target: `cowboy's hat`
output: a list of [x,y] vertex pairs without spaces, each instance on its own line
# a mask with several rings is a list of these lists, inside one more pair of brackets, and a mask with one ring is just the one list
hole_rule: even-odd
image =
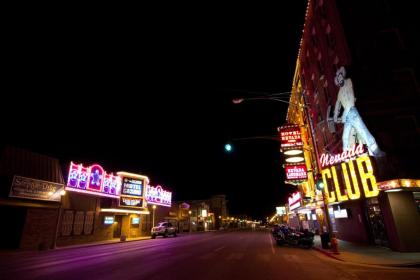
[[346,72],[344,67],[342,66],[337,70],[336,75],[334,81],[337,86],[339,85],[338,77],[340,74],[344,77],[346,76]]

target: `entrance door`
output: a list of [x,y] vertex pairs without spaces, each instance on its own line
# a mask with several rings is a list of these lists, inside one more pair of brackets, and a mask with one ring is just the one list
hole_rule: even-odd
[[373,242],[376,245],[384,246],[388,246],[388,240],[387,236],[384,222],[381,213],[378,200],[377,198],[367,199],[367,216]]
[[118,215],[116,217],[115,215],[114,226],[114,230],[113,237],[115,238],[119,238],[121,237],[122,221],[122,216]]

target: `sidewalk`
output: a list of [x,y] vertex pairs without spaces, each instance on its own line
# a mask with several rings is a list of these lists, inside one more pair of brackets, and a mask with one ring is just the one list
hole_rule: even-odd
[[74,248],[85,247],[95,246],[102,245],[111,244],[128,242],[135,241],[150,239],[151,239],[151,236],[143,236],[141,237],[131,238],[127,238],[126,241],[122,241],[118,238],[110,239],[111,240],[106,240],[95,242],[84,243],[75,245],[61,246],[56,248],[57,250]]
[[387,266],[404,267],[420,267],[420,252],[412,253],[408,252],[408,253],[397,252],[385,247],[364,245],[349,242],[341,240],[338,240],[338,248],[339,254],[335,254],[329,249],[322,249],[320,236],[315,236],[314,245],[314,249],[331,257],[337,260],[352,263]]

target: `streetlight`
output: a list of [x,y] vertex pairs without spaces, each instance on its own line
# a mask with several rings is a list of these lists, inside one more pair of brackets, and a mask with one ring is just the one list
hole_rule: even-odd
[[[312,145],[314,149],[316,159],[315,174],[318,176],[314,179],[318,181],[320,167],[319,162],[319,154],[318,149],[315,138],[314,139],[315,132],[312,118],[310,116],[306,94],[306,90],[302,90],[302,96],[303,102],[301,103],[298,97],[298,103],[288,101],[281,99],[286,97],[289,98],[293,91],[270,94],[255,97],[245,98],[236,98],[231,101],[235,104],[239,104],[245,101],[260,100],[268,100],[280,102],[288,104],[293,106],[297,106],[303,110],[304,110],[304,117],[306,117],[309,123],[309,131],[310,137],[312,141]],[[326,215],[326,219],[328,230],[331,234],[332,230],[330,219],[328,207],[327,205],[324,191],[322,191],[322,195],[324,203],[324,210]],[[324,80],[325,76],[321,75],[318,80],[317,86],[314,91],[318,90],[320,84],[319,82]],[[317,189],[324,187],[323,184],[319,184],[317,181],[316,185]],[[272,138],[270,137],[253,137],[254,139],[263,138]],[[244,139],[249,139],[248,137]],[[275,140],[279,141],[278,139]]]
[[155,225],[155,213],[156,205],[153,205],[152,207],[153,211],[152,222],[152,227],[156,226]]
[[189,215],[189,232],[191,233],[192,232],[191,221],[191,217],[192,211],[190,210],[188,211]]

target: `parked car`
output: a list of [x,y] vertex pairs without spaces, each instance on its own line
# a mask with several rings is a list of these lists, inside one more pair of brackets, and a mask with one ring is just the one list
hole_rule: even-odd
[[153,239],[160,235],[161,236],[166,237],[170,235],[172,235],[175,237],[177,236],[176,229],[170,222],[159,222],[157,226],[153,227],[151,231],[151,235],[152,239]]

